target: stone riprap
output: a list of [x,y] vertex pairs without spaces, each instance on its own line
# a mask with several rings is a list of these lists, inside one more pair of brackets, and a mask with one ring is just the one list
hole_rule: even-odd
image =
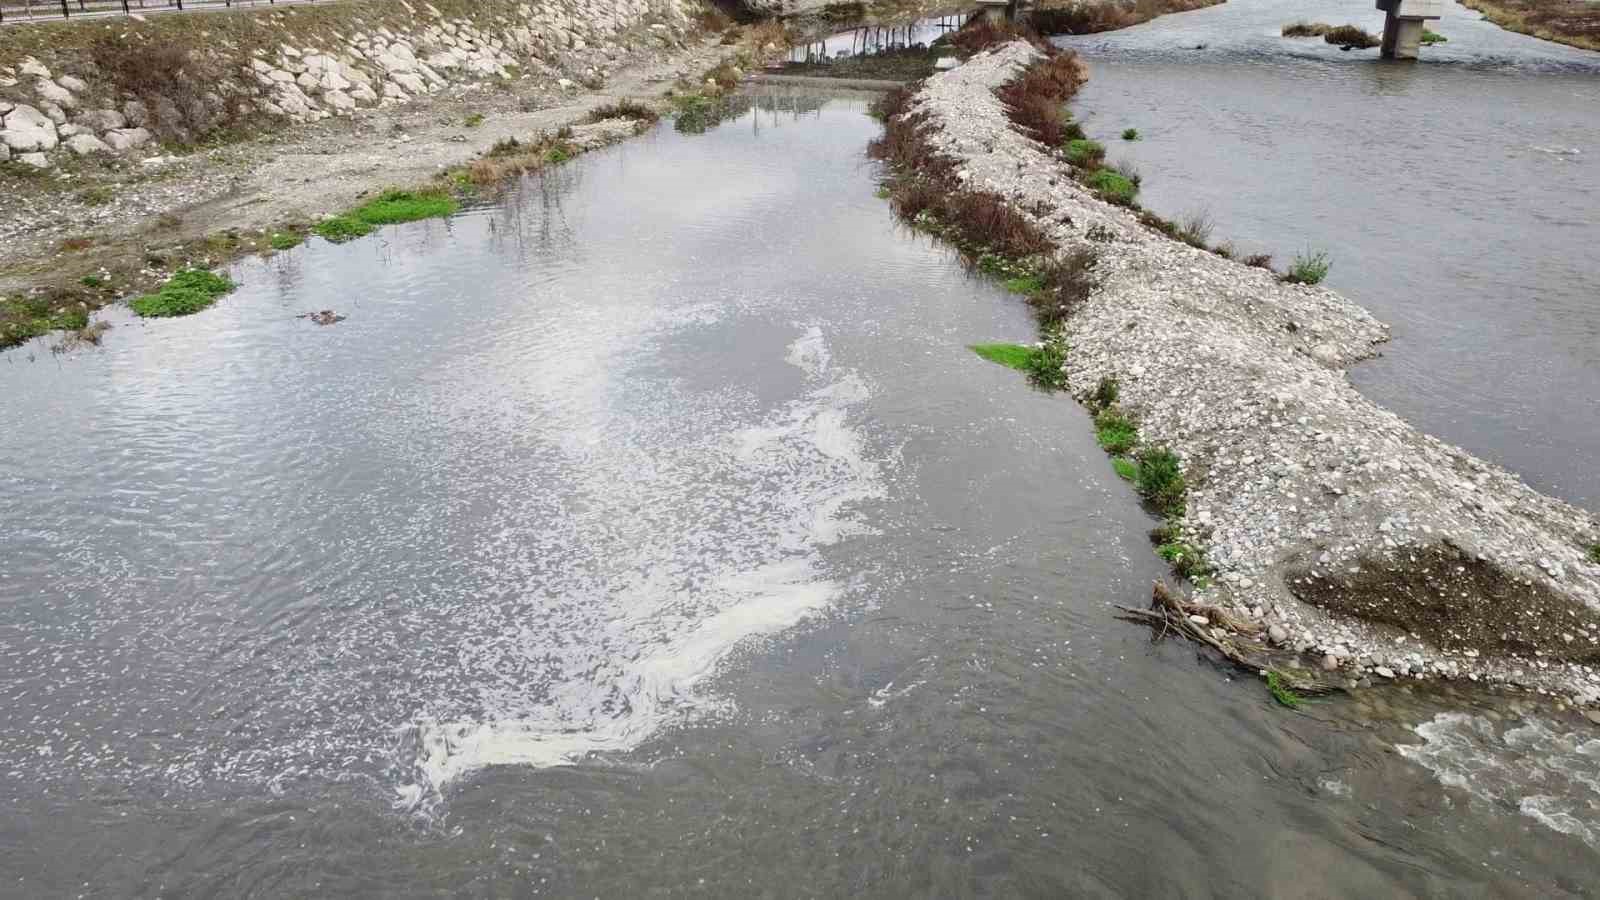
[[[235,114],[243,119],[264,116],[300,123],[353,114],[360,109],[400,103],[462,83],[535,74],[572,85],[601,79],[631,44],[680,42],[692,29],[688,0],[547,0],[483,14],[484,21],[448,16],[429,4],[404,4],[415,16],[404,30],[383,26],[321,33],[314,44],[290,43],[253,51],[192,47],[230,74],[197,99],[132,95],[116,90],[81,56],[49,63],[32,56],[0,69],[0,162],[15,160],[43,168],[68,157],[137,152],[160,136],[191,140]],[[52,70],[73,67],[78,75]]]
[[971,189],[997,193],[1048,233],[1060,249],[1094,248],[1099,287],[1065,325],[1069,385],[1084,397],[1106,376],[1119,380],[1122,405],[1137,418],[1143,444],[1167,446],[1180,456],[1189,486],[1182,539],[1203,548],[1217,573],[1198,597],[1254,619],[1274,643],[1301,651],[1352,680],[1442,677],[1510,683],[1600,702],[1600,567],[1585,554],[1600,532],[1592,515],[1530,489],[1511,473],[1420,432],[1353,389],[1343,368],[1373,354],[1388,330],[1362,308],[1323,287],[1282,283],[1275,275],[1180,243],[1141,225],[1129,210],[1102,201],[1075,180],[1057,153],[1015,130],[994,90],[1039,58],[1039,51],[1020,41],[994,49],[924,83],[911,110],[927,114],[930,141],[959,165],[957,176]]

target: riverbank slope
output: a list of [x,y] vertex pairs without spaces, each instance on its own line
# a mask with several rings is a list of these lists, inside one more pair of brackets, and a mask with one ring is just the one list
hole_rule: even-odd
[[1071,391],[1086,399],[1104,381],[1116,381],[1121,407],[1137,422],[1141,443],[1175,450],[1189,487],[1171,542],[1203,549],[1214,575],[1196,593],[1350,678],[1444,677],[1510,683],[1568,694],[1585,703],[1600,699],[1600,564],[1591,555],[1600,527],[1588,513],[1529,489],[1516,476],[1420,432],[1357,393],[1343,372],[1387,338],[1387,328],[1358,306],[1322,287],[1283,283],[1276,275],[1170,239],[1145,225],[1129,209],[1102,200],[1073,177],[1058,152],[1018,132],[996,91],[1041,59],[1040,51],[1021,41],[1000,46],[922,84],[908,111],[964,189],[996,195],[1050,238],[1056,252],[1093,252],[1096,289],[1063,321],[1064,371]]

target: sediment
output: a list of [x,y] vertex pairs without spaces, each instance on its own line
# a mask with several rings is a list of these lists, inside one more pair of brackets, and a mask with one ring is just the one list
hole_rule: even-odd
[[1600,531],[1593,515],[1528,488],[1515,475],[1419,431],[1353,389],[1344,368],[1376,353],[1389,329],[1359,306],[1324,287],[1284,283],[1272,274],[1174,240],[1141,224],[1132,210],[1103,201],[1075,180],[1058,152],[1017,131],[995,91],[1043,57],[1036,47],[1015,40],[923,82],[904,115],[923,117],[925,138],[956,166],[954,176],[968,190],[996,194],[1047,234],[1059,252],[1093,249],[1098,286],[1063,323],[1068,384],[1083,399],[1106,377],[1118,380],[1121,406],[1136,417],[1144,445],[1164,445],[1179,454],[1189,487],[1180,524],[1182,540],[1205,550],[1216,577],[1195,590],[1198,599],[1233,611],[1279,645],[1307,653],[1353,682],[1444,677],[1517,685],[1600,703],[1600,567],[1586,555]]

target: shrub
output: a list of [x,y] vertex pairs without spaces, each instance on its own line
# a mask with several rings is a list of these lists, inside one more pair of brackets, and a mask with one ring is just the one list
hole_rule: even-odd
[[1588,560],[1594,563],[1600,564],[1600,543],[1589,545],[1587,552]]
[[1044,390],[1058,390],[1067,387],[1064,365],[1066,361],[1064,349],[1058,341],[1046,339],[1044,345],[1034,350],[1028,360],[1027,370],[1031,384]]
[[1247,266],[1270,270],[1272,267],[1272,256],[1269,254],[1255,254],[1248,256],[1243,259],[1243,263]]
[[115,91],[136,96],[150,112],[146,127],[163,140],[186,145],[237,118],[233,105],[209,100],[206,95],[226,81],[218,53],[194,53],[185,43],[149,39],[127,32],[112,32],[97,38],[89,47],[90,58]]
[[631,99],[624,99],[619,101],[597,107],[587,115],[586,120],[591,123],[615,119],[630,119],[641,122],[654,122],[660,117],[652,107]]
[[1138,466],[1134,461],[1125,457],[1118,456],[1112,459],[1112,466],[1117,475],[1123,479],[1129,481],[1136,481],[1138,473]]
[[1070,117],[1065,105],[1085,81],[1084,69],[1071,52],[1056,52],[1031,66],[995,92],[1006,106],[1008,117],[1017,127],[1049,146],[1059,146],[1068,136]]
[[1130,127],[1124,130],[1121,135],[1122,139],[1126,141],[1136,141],[1140,139],[1139,131],[1135,128]]
[[1101,378],[1097,384],[1091,399],[1093,405],[1101,409],[1107,409],[1115,405],[1119,399],[1120,387],[1118,380],[1113,376],[1108,375]]
[[1283,277],[1283,282],[1314,285],[1324,280],[1331,265],[1328,255],[1323,251],[1297,255],[1288,272]]
[[1042,280],[1042,289],[1029,295],[1029,303],[1042,327],[1050,329],[1056,326],[1087,300],[1098,284],[1094,271],[1098,258],[1095,251],[1081,247],[1064,255],[1052,257],[1042,264],[1039,273]]
[[1068,141],[1064,148],[1067,160],[1072,164],[1085,167],[1091,167],[1100,163],[1105,158],[1105,148],[1098,142],[1086,139]]
[[469,114],[464,118],[463,123],[464,127],[469,128],[475,128],[481,126],[485,119],[485,115],[475,112]]
[[1097,193],[1102,199],[1116,204],[1127,205],[1132,203],[1137,194],[1138,188],[1132,181],[1125,176],[1108,169],[1096,169],[1085,178],[1085,184]]
[[1138,442],[1137,426],[1117,407],[1109,407],[1104,409],[1095,416],[1094,422],[1097,443],[1107,452],[1116,455],[1123,455],[1131,451]]
[[177,273],[156,293],[142,296],[131,301],[130,305],[134,312],[143,317],[172,317],[193,314],[211,306],[218,297],[234,290],[235,284],[229,278],[199,269],[187,269]]
[[1208,212],[1201,210],[1190,213],[1178,227],[1178,238],[1185,243],[1201,249],[1206,249],[1214,227],[1213,221]]
[[1172,566],[1179,575],[1191,580],[1211,573],[1211,569],[1201,552],[1190,544],[1180,541],[1172,541],[1158,546],[1157,553]]
[[1358,26],[1350,25],[1342,25],[1328,30],[1323,34],[1325,42],[1342,47],[1352,47],[1360,49],[1365,49],[1380,46],[1381,40]]
[[1284,25],[1280,34],[1285,37],[1315,37],[1325,35],[1331,30],[1331,26],[1321,23],[1311,23],[1301,21]]
[[1429,45],[1439,43],[1446,42],[1447,38],[1441,34],[1424,28],[1420,40],[1422,44]]
[[1181,513],[1186,493],[1186,485],[1177,456],[1165,447],[1145,447],[1137,456],[1139,471],[1137,487],[1141,495],[1164,513],[1171,515]]

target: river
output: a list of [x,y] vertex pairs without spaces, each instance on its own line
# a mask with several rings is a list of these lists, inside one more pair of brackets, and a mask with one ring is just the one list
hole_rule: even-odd
[[[1449,40],[1422,49],[1420,62],[1380,63],[1376,50],[1345,52],[1318,39],[1282,39],[1281,26],[1300,20],[1356,24],[1380,33],[1384,14],[1357,0],[1307,4],[1278,0],[1231,0],[1223,5],[1162,18],[1120,32],[1055,39],[1085,55],[1092,79],[1073,103],[1090,134],[1106,142],[1111,160],[1128,159],[1144,174],[1140,201],[1170,219],[1206,211],[1214,222],[1213,242],[1230,239],[1245,253],[1270,252],[1282,267],[1298,253],[1323,248],[1333,260],[1328,283],[1394,327],[1383,357],[1351,369],[1352,380],[1364,392],[1425,431],[1512,469],[1541,490],[1600,513],[1600,269],[1593,257],[1600,230],[1600,55],[1502,30],[1452,2],[1432,28]],[[1139,129],[1139,142],[1118,139],[1128,126]]]
[[[1537,707],[1395,689],[1284,710],[1256,682],[1114,617],[1114,603],[1140,603],[1163,568],[1144,536],[1153,523],[1095,445],[1082,409],[965,350],[974,341],[1031,339],[1034,325],[1020,300],[968,275],[948,250],[895,224],[862,151],[878,128],[861,101],[765,93],[746,114],[692,137],[669,127],[526,179],[497,201],[344,245],[313,244],[234,268],[240,290],[197,317],[140,323],[117,311],[103,348],[56,357],[34,345],[0,356],[0,695],[1,893],[16,897],[423,896],[1067,896],[1590,895],[1599,854],[1592,824],[1600,793],[1595,744],[1582,721]],[[348,317],[326,328],[296,316],[328,307]]]

